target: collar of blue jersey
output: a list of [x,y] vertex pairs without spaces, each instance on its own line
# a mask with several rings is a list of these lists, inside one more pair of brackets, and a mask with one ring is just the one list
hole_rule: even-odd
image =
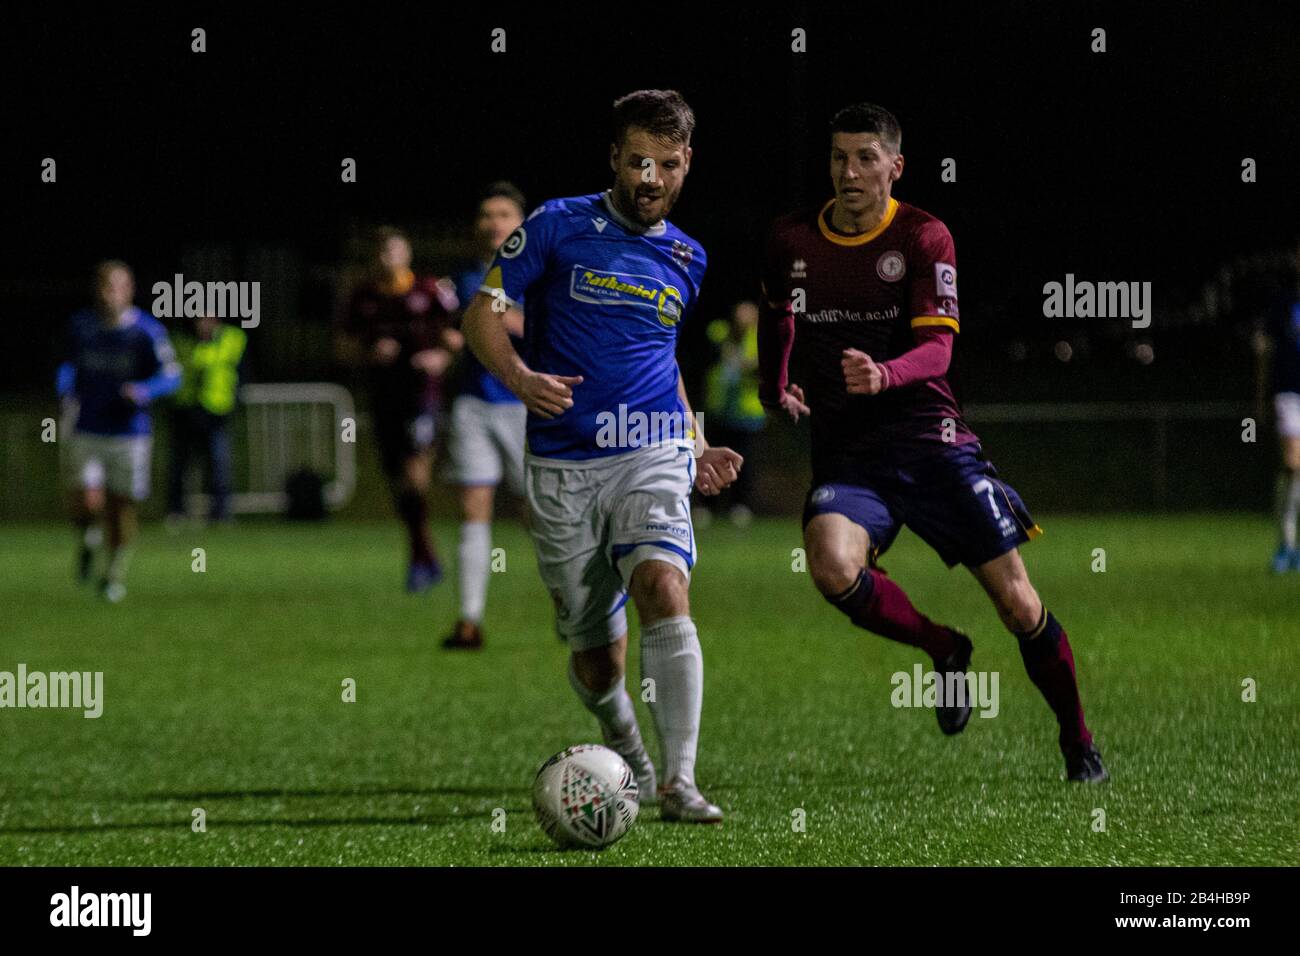
[[655,236],[663,235],[667,228],[666,221],[662,220],[649,227],[645,227],[628,219],[615,208],[611,198],[611,190],[606,190],[602,195],[602,201],[611,218],[626,231],[633,234]]
[[97,312],[96,314],[100,324],[107,328],[114,329],[125,329],[134,325],[137,321],[139,313],[136,307],[132,305],[123,310],[111,323],[105,321],[105,318],[102,312]]

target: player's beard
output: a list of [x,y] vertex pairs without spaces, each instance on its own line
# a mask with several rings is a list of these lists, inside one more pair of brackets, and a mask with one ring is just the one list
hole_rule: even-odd
[[[616,206],[622,214],[642,227],[649,228],[666,218],[673,207],[682,187],[671,191],[666,188],[659,190],[646,189],[641,185],[630,188],[619,182],[615,188],[618,200]],[[647,214],[641,211],[637,200],[639,195],[649,195],[661,197],[661,201],[653,213]]]

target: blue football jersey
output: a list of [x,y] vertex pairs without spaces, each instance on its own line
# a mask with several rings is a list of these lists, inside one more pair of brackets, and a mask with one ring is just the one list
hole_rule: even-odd
[[123,384],[133,383],[143,387],[150,401],[176,391],[181,381],[181,371],[166,331],[159,321],[139,308],[131,307],[125,324],[113,327],[105,325],[93,308],[82,310],[71,318],[67,358],[58,371],[59,396],[74,395],[80,404],[76,430],[95,434],[115,436],[150,434],[151,428],[149,411],[121,395]]
[[1290,297],[1276,309],[1273,330],[1275,353],[1273,366],[1274,392],[1300,392],[1300,297]]
[[675,353],[680,324],[695,306],[707,263],[703,247],[665,220],[646,230],[625,219],[613,207],[606,192],[545,202],[502,244],[479,290],[517,304],[526,298],[524,360],[533,371],[584,378],[573,390],[574,405],[552,420],[529,415],[527,425],[528,451],[537,456],[566,459],[588,459],[620,453],[639,446],[634,429],[630,440],[611,443],[599,437],[609,432],[608,423],[684,416],[685,411],[678,395],[678,369]]
[[[490,403],[516,403],[520,400],[479,361],[470,349],[466,348],[461,355],[462,371],[461,393],[471,395]],[[480,288],[487,271],[487,265],[478,265],[458,272],[453,278],[457,295],[462,307],[467,307]],[[522,346],[522,340],[512,335],[511,340],[518,350]]]

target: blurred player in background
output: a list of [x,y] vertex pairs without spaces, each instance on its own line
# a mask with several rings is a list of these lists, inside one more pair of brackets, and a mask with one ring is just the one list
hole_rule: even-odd
[[191,463],[202,456],[206,465],[210,521],[223,521],[229,519],[229,499],[231,484],[231,442],[228,425],[235,405],[247,338],[243,329],[209,315],[193,319],[191,328],[173,337],[183,381],[174,397],[171,415],[171,457],[168,491],[168,520],[173,526],[185,518],[185,479]]
[[[1069,639],[1030,583],[1017,547],[1041,532],[1014,490],[1000,479],[962,419],[946,376],[959,323],[953,238],[941,220],[891,197],[892,184],[902,175],[901,132],[893,114],[869,103],[840,110],[831,123],[830,170],[835,196],[821,208],[778,219],[769,235],[764,273],[765,306],[760,329],[762,400],[768,407],[811,417],[813,482],[802,519],[810,573],[821,594],[859,627],[928,652],[939,674],[965,675],[973,648],[966,635],[925,618],[876,564],[905,523],[950,565],[965,564],[990,596],[1004,625],[1017,637],[1025,669],[1055,714],[1069,781],[1097,782],[1108,776],[1084,719]],[[937,715],[943,733],[958,734],[970,719],[970,699],[941,697]],[[806,390],[786,377],[792,350],[795,366]]]
[[[540,573],[556,604],[558,629],[571,646],[570,685],[600,723],[605,742],[628,761],[647,803],[658,793],[662,819],[706,823],[721,821],[722,811],[703,797],[694,779],[703,689],[702,651],[689,606],[688,581],[696,557],[689,501],[692,484],[711,495],[735,480],[743,460],[729,449],[708,448],[695,426],[674,354],[681,320],[694,308],[705,269],[704,249],[665,219],[679,196],[691,159],[693,112],[676,92],[644,90],[616,101],[609,157],[614,187],[602,193],[548,201],[503,243],[463,321],[468,343],[483,364],[528,406],[526,482]],[[656,770],[646,751],[624,680],[627,638],[625,605],[630,592],[641,621],[641,673],[663,752],[665,786],[656,787]],[[632,421],[632,416],[679,422],[677,435],[657,436],[608,424]],[[503,315],[526,300],[525,355],[515,351]],[[703,450],[696,465],[691,435]]]
[[463,340],[449,321],[458,304],[450,280],[417,276],[411,268],[412,250],[406,234],[385,226],[375,233],[371,263],[371,276],[352,294],[341,322],[336,344],[340,359],[365,368],[372,416],[383,468],[389,480],[396,509],[409,538],[409,560],[406,587],[411,594],[426,591],[442,580],[442,570],[430,536],[427,498],[431,483],[434,445],[443,374]]
[[75,313],[71,320],[66,359],[57,372],[57,392],[61,399],[77,406],[75,425],[70,441],[71,512],[78,537],[77,575],[82,582],[92,578],[97,548],[107,542],[107,561],[100,583],[101,594],[113,604],[127,596],[124,581],[137,519],[136,505],[149,497],[152,431],[149,407],[157,399],[175,391],[180,383],[180,371],[165,329],[154,317],[133,305],[134,279],[131,269],[119,260],[101,262],[95,273],[96,306]]
[[[451,649],[477,649],[483,645],[482,620],[486,602],[491,560],[491,526],[496,488],[504,481],[514,495],[523,496],[523,466],[526,408],[468,349],[460,353],[459,390],[451,409],[448,451],[453,482],[460,487],[461,524],[459,532],[457,576],[460,617],[442,646]],[[521,191],[509,182],[495,182],[485,191],[477,211],[474,229],[480,259],[453,277],[459,302],[468,306],[480,288],[496,250],[524,220],[525,200]],[[524,315],[516,308],[508,308],[501,316],[516,350],[522,345]]]
[[758,394],[758,346],[757,342],[758,306],[750,300],[735,304],[729,319],[718,319],[710,323],[707,330],[709,339],[717,349],[717,358],[706,376],[706,399],[707,427],[713,440],[736,451],[748,462],[735,482],[722,493],[711,500],[710,507],[702,512],[705,517],[715,510],[724,510],[730,521],[738,527],[747,527],[753,518],[753,492],[756,474],[752,452],[755,438],[765,425],[766,416]]
[[1294,249],[1296,274],[1287,285],[1288,290],[1271,308],[1264,337],[1256,339],[1260,350],[1272,360],[1271,382],[1281,454],[1281,472],[1278,482],[1278,508],[1280,543],[1271,565],[1274,572],[1300,571],[1300,548],[1297,541],[1297,523],[1300,516],[1300,242]]

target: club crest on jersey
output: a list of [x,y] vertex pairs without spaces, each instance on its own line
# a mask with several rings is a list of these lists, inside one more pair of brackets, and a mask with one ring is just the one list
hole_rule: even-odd
[[687,244],[678,240],[673,240],[671,248],[671,253],[674,259],[684,266],[688,265],[693,260],[693,249]]
[[883,280],[889,282],[896,282],[904,276],[906,270],[905,259],[900,252],[892,250],[881,255],[876,264],[876,270],[879,277]]
[[790,278],[807,278],[807,265],[805,260],[801,259],[797,259],[792,262],[790,273]]
[[519,255],[524,249],[526,242],[526,232],[523,226],[520,226],[508,237],[502,245],[500,251],[502,258],[507,259],[512,259]]
[[830,486],[822,486],[813,491],[811,498],[811,503],[815,505],[821,505],[833,500],[835,493],[834,488]]
[[681,320],[684,308],[683,296],[679,290],[651,276],[613,272],[575,265],[572,273],[570,295],[575,300],[596,305],[630,305],[653,309],[659,322],[665,327],[672,328]]

